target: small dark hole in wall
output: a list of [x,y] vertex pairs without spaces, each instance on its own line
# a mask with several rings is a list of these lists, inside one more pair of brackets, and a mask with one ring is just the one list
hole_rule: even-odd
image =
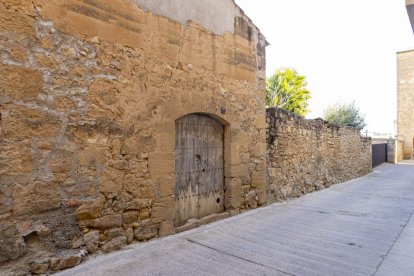
[[40,242],[39,236],[34,232],[32,233],[31,233],[23,237],[25,242],[30,245],[37,244],[41,243]]
[[220,198],[217,198],[216,202],[219,203],[220,203]]

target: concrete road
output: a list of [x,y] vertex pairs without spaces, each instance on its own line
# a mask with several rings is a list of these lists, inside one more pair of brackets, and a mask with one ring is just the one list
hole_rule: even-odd
[[397,165],[385,164],[380,166],[371,174],[303,197],[286,203],[276,204],[176,235],[146,243],[130,246],[124,250],[107,255],[96,257],[73,269],[62,272],[58,275],[260,275],[414,275],[414,220],[412,216],[414,209],[414,162],[405,162]]

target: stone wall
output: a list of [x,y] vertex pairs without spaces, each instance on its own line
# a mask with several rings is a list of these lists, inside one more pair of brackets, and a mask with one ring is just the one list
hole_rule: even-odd
[[[112,251],[132,242],[139,242],[174,233],[175,135],[175,120],[189,113],[208,113],[225,125],[225,212],[221,217],[266,204],[266,130],[264,102],[265,98],[265,40],[256,27],[231,0],[220,6],[232,8],[220,12],[221,20],[227,19],[226,28],[220,29],[200,14],[188,9],[181,9],[179,18],[169,18],[165,10],[151,12],[151,1],[96,0],[2,0],[0,6],[0,159],[0,275],[28,274],[30,266],[33,273],[58,270],[79,264],[84,254]],[[210,7],[207,0],[197,1],[198,6]],[[184,7],[192,5],[192,0],[182,1]],[[171,1],[158,1],[168,8]]]
[[[265,82],[265,38],[233,0],[170,1],[166,0],[2,0],[0,4],[0,162],[0,275],[22,275],[54,272],[79,264],[87,254],[104,253],[120,249],[125,245],[164,236],[264,205],[268,202],[268,180],[271,188],[271,201],[285,199],[366,173],[371,169],[365,166],[370,150],[370,140],[360,140],[358,131],[351,128],[338,128],[319,121],[308,121],[279,110],[268,110],[268,153],[266,139]],[[191,113],[207,114],[224,125],[224,212],[205,217],[180,227],[173,224],[176,212],[174,191],[175,183],[175,121]],[[270,166],[267,171],[266,155]]]
[[397,107],[397,131],[398,139],[403,140],[404,144],[403,155],[404,153],[404,159],[413,159],[414,151],[413,152],[414,136],[414,61],[414,49],[409,51],[406,51],[397,53],[397,70],[398,84]]
[[267,109],[267,121],[268,125],[267,136],[268,147],[267,152],[268,173],[267,180],[269,187],[269,202],[279,201],[301,196],[301,195],[328,187],[334,184],[349,180],[366,174],[371,171],[371,139],[361,137],[359,129],[348,127],[339,127],[320,120],[307,120],[290,112],[275,108]]

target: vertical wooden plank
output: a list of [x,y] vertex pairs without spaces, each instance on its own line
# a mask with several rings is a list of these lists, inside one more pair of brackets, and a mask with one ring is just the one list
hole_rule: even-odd
[[176,184],[175,188],[176,204],[176,217],[175,222],[176,226],[183,225],[188,219],[195,218],[199,218],[214,213],[221,213],[224,209],[223,199],[224,191],[224,160],[224,126],[219,122],[209,116],[200,114],[191,114],[177,120],[176,125]]
[[199,206],[200,204],[199,216],[202,217],[214,213],[221,213],[224,209],[223,201],[224,187],[224,180],[223,167],[219,165],[224,161],[218,159],[223,158],[224,154],[222,155],[224,139],[224,126],[217,121],[207,116],[204,121],[205,135],[204,140],[205,142],[203,146],[203,154],[205,157],[205,167],[203,192],[199,196]]

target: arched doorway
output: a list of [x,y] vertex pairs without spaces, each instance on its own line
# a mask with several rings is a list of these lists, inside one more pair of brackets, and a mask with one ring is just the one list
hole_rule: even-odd
[[216,213],[221,213],[224,209],[224,125],[208,115],[195,113],[179,118],[176,122],[175,175],[176,173],[176,181],[174,190],[176,211],[174,223],[176,227],[183,225],[190,219],[195,218],[201,218],[208,215]]

